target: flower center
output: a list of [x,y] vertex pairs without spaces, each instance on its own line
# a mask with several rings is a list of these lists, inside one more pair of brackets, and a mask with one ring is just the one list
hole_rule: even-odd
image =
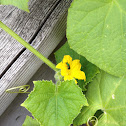
[[69,63],[65,63],[67,64],[67,68],[70,69],[70,64]]

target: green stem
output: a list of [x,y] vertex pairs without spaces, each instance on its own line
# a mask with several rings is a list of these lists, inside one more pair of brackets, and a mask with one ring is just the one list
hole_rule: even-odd
[[35,49],[33,47],[20,37],[13,31],[0,21],[0,28],[1,28],[9,34],[20,43],[34,54],[40,59],[44,62],[51,68],[55,71],[57,71],[57,69],[53,63],[45,57],[39,52]]

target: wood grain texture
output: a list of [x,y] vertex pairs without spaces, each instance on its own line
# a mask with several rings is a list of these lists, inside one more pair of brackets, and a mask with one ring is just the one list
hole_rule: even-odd
[[[3,101],[1,102],[0,103],[0,114],[2,114],[7,107],[12,101],[16,96],[18,94],[10,94],[5,92],[6,89],[17,86],[26,84],[29,80],[34,74],[37,70],[42,64],[43,62],[40,60],[30,52],[27,50],[25,50],[20,56],[12,65],[0,80],[0,101]],[[37,35],[34,40],[33,40],[31,45],[44,55],[46,57],[48,57],[50,54],[62,39],[65,35],[66,25],[67,10],[70,5],[71,1],[65,0],[61,0],[59,4],[57,6],[53,11],[52,13],[48,18]]]
[[[29,42],[33,41],[32,40],[32,39],[37,31],[42,25],[45,20],[48,16],[53,10],[55,5],[56,5],[59,0],[33,0],[29,3],[30,13],[28,13],[18,9],[18,8],[11,6],[0,6],[0,20],[4,23],[26,41]],[[15,40],[1,29],[0,30],[0,76],[2,73],[6,68],[18,54],[24,47]]]

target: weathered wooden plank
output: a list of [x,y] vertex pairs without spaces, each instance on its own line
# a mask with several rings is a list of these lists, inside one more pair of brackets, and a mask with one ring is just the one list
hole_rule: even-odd
[[[2,101],[0,104],[0,114],[4,113],[3,112],[11,102],[17,94],[11,94],[5,93],[5,91],[8,87],[9,88],[21,85],[26,84],[28,81],[34,74],[41,65],[43,63],[39,59],[27,50],[25,50],[22,54],[13,64],[4,75],[1,79],[0,82],[0,96],[1,94],[0,101]],[[66,25],[66,16],[67,16],[66,12],[69,6],[71,1],[65,0],[61,0],[57,7],[55,8],[53,12],[43,26],[32,43],[32,46],[41,52],[44,56],[48,57],[49,55],[61,40],[65,35]]]
[[[18,9],[14,7],[10,6],[0,6],[0,20],[13,30],[25,40],[28,42],[31,42],[34,37],[35,34],[45,21],[56,5],[60,0],[33,0],[29,3],[30,13],[25,12]],[[0,76],[2,73],[18,54],[23,48],[23,46],[16,41],[10,36],[1,29],[0,30]]]

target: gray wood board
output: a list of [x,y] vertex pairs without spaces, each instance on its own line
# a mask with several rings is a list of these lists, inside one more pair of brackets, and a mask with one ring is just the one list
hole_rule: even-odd
[[[9,88],[26,84],[29,80],[34,74],[37,70],[42,64],[43,62],[30,52],[27,50],[26,49],[12,65],[2,77],[0,80],[0,115],[2,114],[7,107],[12,101],[16,96],[18,94],[9,94],[4,91]],[[62,39],[65,35],[66,25],[66,20],[67,14],[66,12],[69,6],[71,1],[68,2],[68,0],[61,0],[57,7],[54,9],[52,13],[44,24],[43,26],[33,41],[31,45],[44,55],[46,57],[48,57],[54,49]]]
[[[18,8],[11,6],[0,6],[0,20],[4,23],[14,31],[21,37],[26,41],[30,43],[34,37],[34,36],[40,27],[42,26],[45,21],[45,20],[50,14],[53,10],[55,6],[60,0],[31,0],[29,4],[30,13],[28,13],[18,9]],[[10,36],[7,33],[1,29],[0,30],[0,76],[2,73],[18,54],[24,47]]]

